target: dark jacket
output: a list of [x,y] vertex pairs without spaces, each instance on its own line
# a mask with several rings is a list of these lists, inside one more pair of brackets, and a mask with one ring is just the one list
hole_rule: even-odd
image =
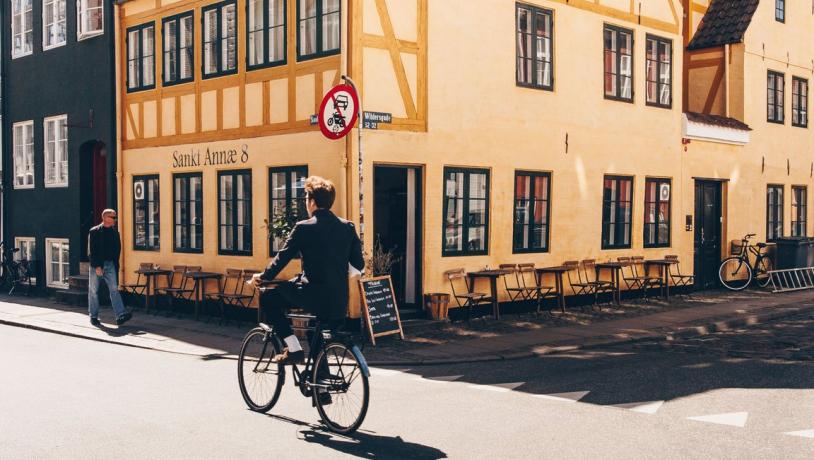
[[298,222],[295,226],[284,246],[270,263],[262,275],[262,280],[272,280],[283,270],[290,260],[299,254],[302,256],[302,273],[299,280],[303,287],[318,299],[320,310],[334,318],[344,318],[348,307],[348,263],[360,271],[365,267],[360,241],[353,223],[335,216],[330,210],[320,209],[310,219]]
[[105,228],[103,223],[91,228],[89,232],[89,252],[90,266],[94,268],[99,267],[103,267],[105,261],[112,261],[118,271],[121,248],[120,236],[116,227]]

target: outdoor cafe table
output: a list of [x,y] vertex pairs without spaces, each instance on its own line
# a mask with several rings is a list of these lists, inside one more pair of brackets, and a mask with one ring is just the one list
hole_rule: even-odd
[[468,285],[470,293],[473,293],[475,282],[478,278],[485,278],[489,279],[490,285],[493,314],[495,319],[499,319],[500,315],[499,310],[499,305],[497,295],[497,279],[502,276],[503,276],[512,272],[505,270],[484,270],[466,273],[470,281]]
[[650,260],[644,260],[643,263],[645,268],[645,272],[649,277],[650,267],[658,267],[659,277],[663,285],[665,299],[669,300],[669,266],[677,263],[677,261],[661,259],[652,259]]
[[169,278],[173,271],[165,269],[154,268],[152,269],[140,269],[135,271],[136,274],[142,275],[146,277],[144,296],[145,312],[149,312],[151,304],[154,297],[155,283],[152,279],[159,276],[165,276],[168,286],[169,284]]
[[195,307],[194,312],[196,321],[199,317],[200,305],[205,289],[205,284],[207,280],[217,280],[220,289],[220,281],[223,277],[222,273],[194,271],[184,273],[184,276],[193,280],[194,282],[193,291],[195,298]]
[[595,264],[595,280],[600,282],[600,274],[602,270],[609,270],[611,274],[611,282],[613,289],[613,300],[618,306],[621,303],[620,298],[621,297],[620,290],[620,276],[623,264],[619,262],[599,262]]
[[542,275],[547,274],[553,274],[555,282],[555,293],[557,296],[557,303],[563,313],[565,312],[565,305],[564,282],[563,278],[565,273],[569,270],[568,267],[562,266],[555,266],[551,267],[546,267],[536,268],[537,280],[538,286],[542,286]]

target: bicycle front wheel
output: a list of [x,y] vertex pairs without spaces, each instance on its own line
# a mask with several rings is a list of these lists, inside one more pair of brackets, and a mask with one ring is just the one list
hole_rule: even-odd
[[756,283],[762,288],[766,287],[770,284],[771,280],[769,273],[769,271],[773,270],[773,266],[772,259],[768,257],[763,257],[757,265],[755,274]]
[[285,371],[284,366],[272,363],[271,359],[277,354],[281,352],[282,347],[277,337],[258,327],[249,332],[243,342],[238,361],[238,379],[241,393],[245,402],[251,410],[263,413],[268,412],[276,403],[280,395],[285,377]]
[[369,403],[369,383],[366,368],[362,368],[363,356],[357,354],[342,343],[334,342],[328,344],[320,353],[315,362],[315,371],[312,378],[313,396],[314,403],[323,422],[329,430],[342,434],[352,433],[357,430],[365,418]]
[[719,269],[719,278],[723,286],[730,290],[737,291],[744,289],[750,284],[753,276],[752,270],[748,263],[739,257],[729,257],[722,262]]

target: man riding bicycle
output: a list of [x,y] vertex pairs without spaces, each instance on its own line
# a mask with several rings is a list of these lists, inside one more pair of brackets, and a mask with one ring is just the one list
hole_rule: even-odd
[[348,282],[349,264],[361,272],[364,266],[361,244],[353,223],[338,217],[330,210],[336,197],[335,187],[330,181],[318,176],[310,176],[305,183],[305,198],[309,219],[298,222],[282,248],[262,273],[254,275],[252,282],[257,286],[273,280],[295,256],[300,255],[302,259],[302,272],[292,280],[282,283],[275,288],[267,290],[260,295],[260,308],[264,311],[280,337],[284,337],[285,348],[271,360],[275,363],[284,364],[301,363],[304,359],[304,353],[297,338],[293,333],[290,321],[284,313],[293,306],[306,310],[326,322],[337,322],[345,319],[348,306]]

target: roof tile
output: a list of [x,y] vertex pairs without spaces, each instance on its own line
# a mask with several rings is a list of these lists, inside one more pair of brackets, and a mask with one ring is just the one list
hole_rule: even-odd
[[688,46],[688,50],[704,49],[729,44],[742,42],[744,35],[750,24],[760,0],[713,0],[702,20],[697,31]]

